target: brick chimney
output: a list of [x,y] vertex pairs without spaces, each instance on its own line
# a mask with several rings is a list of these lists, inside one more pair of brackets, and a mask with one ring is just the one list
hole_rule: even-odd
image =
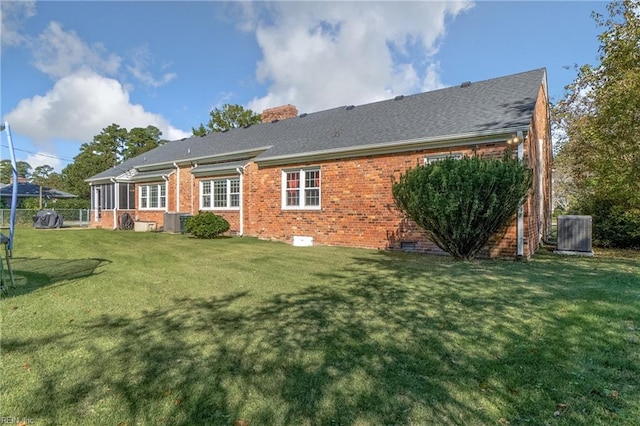
[[[18,176],[17,182],[20,183],[29,183],[28,178],[22,176]],[[10,184],[13,184],[13,175],[11,175],[10,180]]]
[[298,110],[294,105],[288,104],[263,110],[262,115],[262,123],[268,123],[272,122],[276,120],[282,120],[295,117],[298,115]]

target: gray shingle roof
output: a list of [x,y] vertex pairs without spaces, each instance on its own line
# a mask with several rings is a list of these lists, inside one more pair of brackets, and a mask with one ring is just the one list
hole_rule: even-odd
[[134,182],[141,182],[153,180],[157,179],[161,179],[175,172],[175,168],[169,168],[167,169],[163,169],[137,173],[128,179]]
[[[40,197],[40,186],[32,183],[18,183],[18,197]],[[73,194],[59,190],[42,186],[42,194],[44,198],[51,199],[76,198],[78,196]],[[13,189],[11,184],[3,184],[0,188],[0,196],[4,198],[12,196],[12,191]]]
[[117,176],[134,167],[166,167],[174,162],[209,159],[219,156],[234,161],[255,156],[256,161],[278,158],[295,157],[307,154],[398,144],[407,141],[445,139],[459,135],[490,134],[515,129],[526,129],[530,123],[540,87],[546,78],[544,68],[531,71],[453,87],[348,108],[340,107],[275,122],[255,125],[247,128],[239,128],[223,133],[215,133],[202,137],[192,137],[185,140],[170,142],[91,178],[92,181]]
[[228,162],[217,164],[203,165],[199,165],[195,167],[191,170],[191,173],[196,176],[201,175],[206,175],[210,176],[224,174],[231,172],[235,172],[237,168],[241,168],[247,164],[246,160],[241,161]]

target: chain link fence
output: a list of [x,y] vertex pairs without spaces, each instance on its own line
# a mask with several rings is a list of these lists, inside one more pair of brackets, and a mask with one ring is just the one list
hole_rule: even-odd
[[[54,211],[63,217],[63,227],[85,227],[89,225],[90,215],[90,209],[55,209]],[[24,225],[33,226],[33,216],[40,210],[36,209],[16,209],[16,225]],[[0,227],[5,228],[9,227],[10,215],[10,209],[0,209]]]

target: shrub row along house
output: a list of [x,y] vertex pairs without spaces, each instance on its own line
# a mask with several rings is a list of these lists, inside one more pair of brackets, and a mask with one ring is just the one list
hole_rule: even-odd
[[92,201],[91,227],[117,228],[119,216],[126,212],[137,220],[155,222],[160,230],[171,213],[195,214],[201,211],[211,211],[226,218],[231,224],[231,233],[289,242],[304,240],[320,244],[382,249],[398,249],[432,252],[440,251],[412,222],[404,218],[394,206],[391,189],[393,181],[409,168],[451,156],[457,157],[474,155],[501,156],[514,140],[522,142],[512,150],[534,170],[533,187],[520,212],[503,235],[495,236],[481,254],[487,257],[530,257],[551,226],[551,148],[546,70],[538,69],[522,73],[383,101],[364,105],[339,107],[324,111],[299,115],[295,106],[289,105],[264,110],[262,124],[170,142],[90,178]]

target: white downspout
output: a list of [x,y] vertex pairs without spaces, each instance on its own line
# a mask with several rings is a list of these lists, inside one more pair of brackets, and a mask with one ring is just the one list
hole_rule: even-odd
[[240,207],[239,214],[239,236],[243,236],[244,224],[244,219],[243,192],[244,194],[243,181],[244,167],[239,167],[236,169],[239,174],[240,195],[239,206]]
[[95,189],[93,183],[90,183],[90,190],[91,198],[90,196],[91,202],[91,207],[94,212],[94,221],[97,225],[98,218],[99,219],[98,215],[96,195]]
[[[194,192],[194,178],[193,173],[191,173],[190,182],[191,180],[190,187],[190,202],[191,206],[190,213],[192,216],[194,213],[194,196],[193,198]],[[197,163],[193,163],[193,168],[197,167]]]
[[543,139],[539,138],[538,141],[538,151],[539,173],[538,177],[539,215],[539,219],[538,223],[539,231],[539,241],[541,241],[543,237],[543,215],[544,211],[543,206],[543,159]]
[[[517,218],[517,258],[522,258],[524,254],[524,237],[523,233],[524,227],[524,206],[525,205],[521,204],[518,209]],[[517,136],[521,142],[517,148],[517,157],[521,162],[524,158],[524,144],[525,140],[522,131],[518,131]]]
[[180,212],[180,168],[174,161],[173,166],[177,168],[176,169],[177,178],[176,179],[176,212]]
[[117,228],[117,212],[118,208],[117,208],[119,201],[119,187],[116,182],[115,178],[110,178],[111,181],[114,185],[114,195],[113,206],[114,204],[113,211],[113,229],[116,230]]
[[169,210],[169,204],[168,200],[169,190],[168,185],[169,187],[169,180],[168,176],[163,175],[162,177],[165,182],[165,209],[164,207],[165,212],[168,212]]

